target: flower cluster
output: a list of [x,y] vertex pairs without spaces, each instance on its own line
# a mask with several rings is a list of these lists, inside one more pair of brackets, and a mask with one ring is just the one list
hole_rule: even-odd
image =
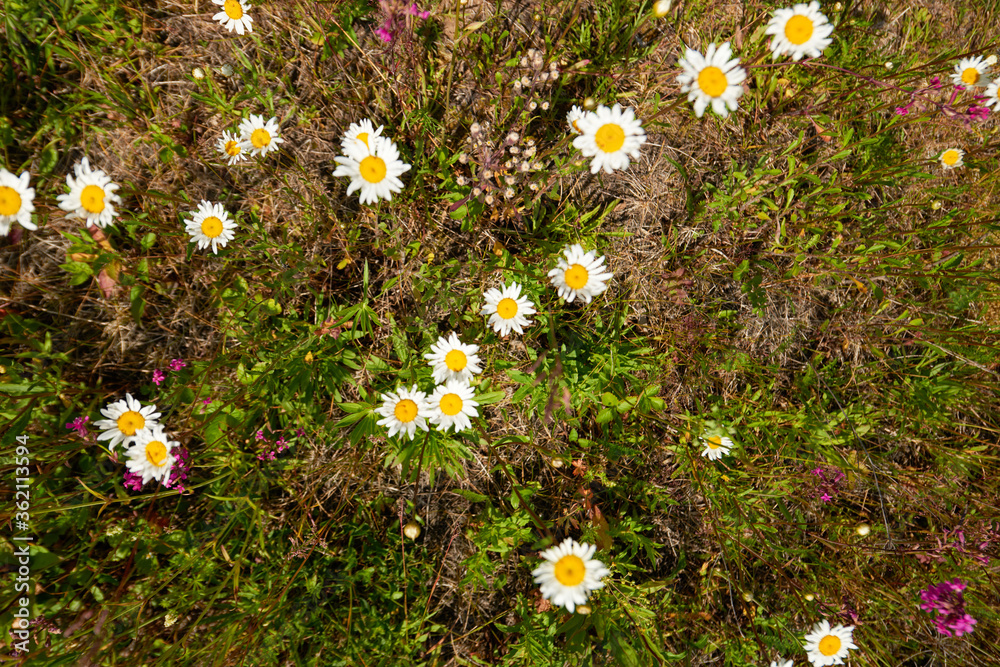
[[416,3],[405,0],[380,0],[380,7],[386,17],[382,25],[375,32],[382,41],[389,43],[396,37],[407,24],[411,16],[425,20],[429,18],[430,12],[425,10],[421,10]]
[[[126,487],[139,491],[149,480],[157,480],[169,488],[175,488],[186,479],[189,466],[188,453],[180,447],[179,442],[171,440],[158,420],[161,415],[153,404],[144,406],[127,392],[125,399],[108,404],[101,412],[106,419],[95,422],[95,426],[102,431],[97,440],[107,440],[109,449],[114,456],[116,447],[121,443],[126,449],[126,471],[124,476]],[[76,428],[80,425],[85,431],[85,422],[78,419],[66,426]],[[171,475],[176,463],[181,468],[177,474]]]
[[412,167],[402,161],[395,143],[382,135],[383,125],[374,130],[372,122],[366,118],[359,123],[352,123],[340,142],[345,155],[334,158],[339,165],[332,174],[337,177],[349,177],[351,182],[347,190],[348,196],[356,190],[360,190],[360,204],[376,203],[380,198],[391,202],[391,194],[401,192],[403,184],[399,177]]
[[[286,451],[290,448],[290,444],[283,436],[279,436],[275,443],[275,448],[264,451],[257,455],[257,459],[263,461],[275,461],[278,455]],[[257,440],[266,440],[263,430],[257,430],[256,437]],[[295,433],[300,437],[299,434],[304,433],[301,429]]]
[[964,611],[964,590],[968,585],[957,577],[951,581],[945,581],[935,585],[931,585],[920,593],[921,601],[920,608],[924,611],[935,614],[934,623],[940,633],[949,637],[955,636],[960,637],[971,632],[977,621]]
[[836,467],[825,468],[821,467],[817,467],[810,472],[816,477],[816,485],[814,489],[814,496],[820,499],[824,502],[830,502],[834,496],[841,491],[840,483],[845,477],[844,473]]
[[[188,365],[181,359],[173,359],[168,365],[168,370],[175,372],[179,371]],[[162,369],[154,369],[152,376],[152,382],[158,386],[166,379],[166,375]]]

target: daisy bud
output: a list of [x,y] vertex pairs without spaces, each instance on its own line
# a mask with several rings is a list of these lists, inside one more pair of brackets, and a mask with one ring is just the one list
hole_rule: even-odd
[[938,200],[932,202],[931,206],[932,210],[936,210],[935,211],[939,210],[942,206],[942,202]]
[[888,70],[892,70],[895,66],[893,62],[888,60],[885,64],[885,68]]
[[198,79],[202,79],[206,76],[204,70],[200,67],[195,67],[192,71],[193,78]]
[[859,536],[864,537],[870,534],[871,529],[869,525],[862,523],[857,526],[856,531]]
[[812,601],[816,598],[813,594],[809,593],[804,596],[805,601]]
[[576,606],[576,612],[583,615],[587,615],[592,613],[592,606],[585,604]]
[[515,81],[513,85],[513,89],[515,94],[520,95],[522,90],[522,86],[520,82],[521,81]]
[[843,10],[843,6],[842,3],[838,2],[836,4],[835,2],[833,9],[838,12]]
[[654,15],[658,18],[663,18],[668,13],[671,8],[672,3],[671,0],[658,0],[654,5],[653,9]]
[[226,64],[217,70],[222,76],[227,77],[232,76],[233,72],[233,69],[231,65]]
[[411,540],[415,540],[421,535],[421,527],[416,521],[411,519],[404,527],[403,530],[404,535]]
[[986,64],[992,67],[994,65],[998,62],[998,55],[994,54],[987,57],[985,63],[986,61]]
[[592,111],[596,109],[597,105],[596,100],[592,97],[589,96],[584,100],[583,105],[584,109],[588,111]]
[[527,68],[528,66],[528,61],[527,57],[521,57],[519,65],[523,68]]
[[515,193],[513,189],[509,187],[504,190],[504,195],[506,199],[510,199],[514,197]]

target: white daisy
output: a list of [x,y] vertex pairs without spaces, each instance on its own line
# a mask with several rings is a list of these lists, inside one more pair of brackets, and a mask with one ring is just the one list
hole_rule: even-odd
[[992,82],[986,89],[985,93],[986,99],[983,105],[988,107],[992,106],[996,112],[1000,112],[1000,83],[996,82]]
[[381,135],[384,126],[380,126],[374,130],[373,123],[368,119],[364,119],[357,123],[352,123],[347,131],[345,131],[344,136],[341,141],[342,147],[346,148],[348,145],[359,141],[363,143],[366,149],[370,150],[369,139]]
[[266,156],[269,152],[278,151],[278,144],[285,142],[279,135],[279,128],[276,117],[272,117],[265,123],[262,115],[251,114],[249,118],[242,121],[239,126],[241,141],[243,150],[257,156]]
[[36,230],[37,226],[31,221],[31,215],[34,210],[33,201],[36,192],[29,185],[30,176],[28,172],[22,172],[18,178],[4,168],[0,168],[0,236],[6,236],[14,222],[18,222],[24,229]]
[[222,7],[222,10],[213,16],[213,20],[218,21],[231,32],[235,29],[238,34],[242,35],[246,32],[252,32],[252,19],[247,12],[249,11],[249,7],[244,0],[212,0],[213,4]]
[[943,168],[949,170],[955,168],[964,166],[963,160],[965,153],[963,150],[956,148],[949,148],[941,153],[939,159]]
[[87,157],[83,157],[74,167],[75,177],[67,173],[66,182],[71,191],[67,194],[62,194],[57,197],[61,209],[68,212],[67,218],[81,217],[85,219],[87,224],[103,228],[112,223],[113,218],[117,215],[113,205],[122,203],[120,199],[114,192],[119,188],[101,169],[92,170]]
[[984,57],[980,56],[972,58],[967,58],[961,59],[955,67],[955,70],[952,75],[952,80],[955,85],[966,87],[971,87],[988,86],[992,81],[987,74],[989,66]]
[[733,446],[733,441],[727,437],[716,435],[706,437],[701,435],[700,440],[705,444],[705,448],[700,455],[711,460],[716,460],[728,455]]
[[772,661],[770,667],[793,667],[793,660],[789,660],[785,661],[783,658],[779,658],[780,663],[777,661]]
[[566,538],[560,545],[547,549],[539,554],[546,562],[537,567],[532,573],[535,583],[540,584],[541,596],[556,605],[565,607],[572,614],[578,605],[582,605],[587,602],[591,591],[602,588],[605,584],[600,580],[611,573],[600,561],[592,559],[596,549],[596,545],[581,544],[570,538]]
[[824,49],[833,42],[829,37],[833,29],[826,16],[819,11],[820,3],[814,0],[807,5],[803,3],[797,4],[790,8],[776,9],[764,32],[774,36],[771,46],[773,60],[784,54],[790,55],[796,62],[805,56],[820,57]]
[[230,166],[238,162],[244,161],[247,157],[247,151],[244,150],[241,141],[236,134],[227,130],[223,134],[217,142],[217,148],[221,156],[228,161]]
[[809,659],[815,667],[820,667],[843,664],[843,659],[847,657],[849,649],[857,649],[852,639],[853,626],[846,626],[838,625],[832,629],[828,621],[824,620],[815,626],[810,634],[805,635],[805,648]]
[[639,159],[639,148],[646,140],[646,133],[630,107],[623,112],[619,104],[615,104],[611,109],[601,104],[595,112],[586,114],[576,122],[582,135],[574,139],[573,144],[586,157],[593,157],[590,171],[595,174],[602,169],[609,174],[618,169],[626,169],[629,164],[629,155],[634,159]]
[[402,388],[396,393],[389,392],[381,395],[384,404],[375,411],[384,417],[376,423],[380,426],[388,426],[388,437],[392,437],[398,433],[404,433],[412,440],[418,427],[424,431],[428,431],[426,420],[430,418],[431,412],[424,392],[418,390],[415,384],[409,390]]
[[157,424],[138,436],[133,445],[126,452],[126,467],[134,474],[142,476],[142,485],[153,479],[162,482],[169,480],[169,475],[175,459],[172,453],[172,449],[180,446],[179,442],[171,441],[165,433],[162,426]]
[[588,112],[585,112],[581,107],[574,105],[565,117],[570,127],[570,131],[578,135],[583,133],[578,123]]
[[436,343],[431,345],[431,353],[423,355],[433,369],[433,378],[436,383],[443,384],[449,381],[470,382],[473,375],[481,373],[480,360],[477,354],[479,346],[471,344],[463,344],[459,339],[456,333],[452,332],[448,338],[440,337]]
[[95,421],[95,427],[104,431],[98,436],[98,440],[110,440],[108,447],[112,452],[119,443],[123,443],[126,447],[133,443],[139,435],[148,432],[151,427],[158,425],[158,420],[161,415],[156,409],[155,405],[142,406],[140,402],[127,393],[125,399],[111,403],[100,412],[108,419]]
[[732,51],[728,41],[718,48],[712,43],[704,56],[689,47],[684,56],[677,63],[684,70],[678,77],[678,81],[682,84],[681,91],[688,93],[688,102],[693,101],[696,116],[701,118],[709,103],[717,115],[724,117],[728,115],[727,109],[734,112],[738,107],[738,100],[744,93],[742,85],[746,78],[746,72],[739,64],[739,58],[732,58]]
[[556,268],[548,272],[551,282],[557,289],[559,296],[570,303],[579,298],[587,303],[607,289],[607,281],[613,277],[612,273],[606,271],[604,256],[597,257],[596,253],[589,251],[585,253],[579,244],[574,244],[563,249],[565,257],[560,257]]
[[531,321],[525,316],[537,313],[534,305],[527,297],[521,295],[521,286],[515,282],[501,290],[492,287],[484,293],[485,304],[480,312],[485,315],[490,315],[489,323],[499,335],[506,337],[513,329],[519,334],[523,334],[523,327],[531,325]]
[[228,213],[220,203],[213,204],[203,199],[196,211],[192,212],[193,218],[186,222],[186,231],[191,237],[191,241],[197,242],[199,250],[210,246],[213,253],[218,254],[218,247],[224,247],[235,236],[234,231],[237,227],[236,223],[230,220]]
[[454,380],[448,380],[445,384],[437,386],[427,401],[431,412],[429,419],[430,423],[435,424],[438,430],[444,432],[453,427],[455,433],[471,428],[471,418],[479,417],[477,409],[479,403],[474,400],[474,392],[471,386],[465,382]]
[[332,174],[337,177],[346,176],[350,178],[351,182],[347,190],[348,196],[356,190],[360,190],[360,204],[374,203],[380,199],[391,201],[391,195],[402,190],[403,184],[399,177],[412,167],[401,161],[395,144],[387,138],[378,136],[369,136],[367,146],[358,141],[346,143],[343,147],[345,155],[334,158],[339,165]]

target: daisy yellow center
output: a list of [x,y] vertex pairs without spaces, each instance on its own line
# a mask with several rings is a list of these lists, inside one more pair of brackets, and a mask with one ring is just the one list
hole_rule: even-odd
[[0,186],[0,215],[11,216],[15,215],[20,210],[22,201],[18,192],[12,188],[5,186]]
[[595,142],[600,150],[606,153],[613,153],[621,149],[625,140],[625,134],[622,128],[618,125],[613,123],[608,123],[599,128],[595,135]]
[[579,127],[577,120],[573,120],[572,123],[573,128],[577,131],[577,132],[582,134],[582,130]]
[[446,365],[451,371],[458,372],[464,370],[467,364],[467,357],[465,353],[460,350],[450,350],[445,356],[444,360]]
[[90,213],[100,213],[104,210],[105,206],[104,200],[105,194],[104,190],[100,187],[96,185],[87,185],[82,191],[80,197],[82,207]]
[[230,19],[237,20],[241,19],[243,16],[243,8],[238,0],[225,0],[223,8],[226,14]]
[[410,423],[416,418],[418,411],[417,405],[413,400],[407,399],[403,399],[398,402],[394,409],[394,415],[401,423]]
[[117,426],[120,432],[127,436],[134,436],[136,432],[145,427],[145,419],[143,415],[138,412],[129,410],[122,414],[117,420]]
[[578,290],[586,286],[589,279],[589,273],[581,264],[573,264],[565,271],[564,278],[566,283],[571,289]]
[[711,449],[715,450],[720,448],[722,444],[721,437],[717,436],[712,436],[707,439],[707,446]]
[[720,97],[726,90],[728,86],[728,82],[726,76],[720,68],[713,66],[707,66],[700,71],[697,81],[700,90],[710,97]]
[[251,135],[251,142],[254,147],[259,149],[269,145],[271,141],[271,137],[268,131],[262,128],[260,128],[253,131]]
[[442,396],[439,403],[439,406],[442,413],[448,416],[454,416],[461,412],[463,405],[463,399],[458,395],[453,393],[449,393]]
[[586,568],[583,560],[579,557],[572,554],[561,557],[555,564],[554,573],[557,580],[564,586],[576,586],[583,582],[586,572]]
[[833,635],[827,635],[820,640],[818,647],[819,652],[826,656],[831,656],[839,652],[842,644],[841,638]]
[[158,467],[163,465],[167,454],[166,447],[163,442],[156,440],[149,442],[146,446],[146,456],[148,461],[153,465]]
[[795,45],[800,45],[806,42],[812,37],[814,30],[813,21],[806,16],[797,14],[791,17],[786,23],[784,31],[786,39]]
[[976,68],[971,67],[964,70],[961,75],[961,79],[965,84],[970,85],[975,85],[979,81],[980,73]]
[[503,298],[497,305],[497,313],[501,318],[509,320],[516,316],[518,309],[517,302],[510,298]]
[[365,145],[370,147],[368,143],[368,138],[369,134],[366,132],[362,132],[357,135],[357,139],[365,143]]
[[230,156],[235,157],[241,153],[241,149],[239,143],[235,140],[231,140],[226,143],[225,148],[225,152]]
[[379,183],[385,178],[387,171],[385,161],[379,157],[373,156],[368,156],[361,161],[359,168],[361,176],[367,181],[371,183]]
[[201,225],[201,230],[202,234],[210,238],[216,238],[223,232],[223,223],[218,217],[210,216],[204,219]]
[[942,156],[942,162],[947,165],[951,166],[957,163],[959,158],[959,152],[953,149],[949,149],[944,152]]

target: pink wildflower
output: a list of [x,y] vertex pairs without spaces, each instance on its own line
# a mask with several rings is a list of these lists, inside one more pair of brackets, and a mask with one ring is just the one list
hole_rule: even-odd
[[89,434],[86,423],[90,420],[89,416],[84,416],[82,417],[78,417],[71,422],[66,423],[65,427],[71,430],[75,430],[80,437],[86,438]]
[[178,371],[186,367],[188,365],[181,359],[173,359],[169,364],[169,368],[173,371]]
[[158,386],[165,380],[165,375],[162,370],[158,369],[154,369],[152,377],[152,381]]

